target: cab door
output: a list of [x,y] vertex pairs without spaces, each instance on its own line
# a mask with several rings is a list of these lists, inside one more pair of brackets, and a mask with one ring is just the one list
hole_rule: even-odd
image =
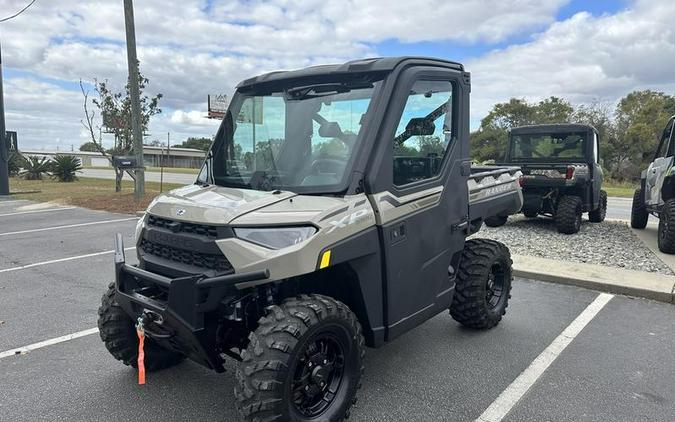
[[469,169],[468,154],[468,75],[461,72],[423,67],[410,69],[402,73],[398,80],[377,140],[381,153],[373,165],[379,166],[379,180],[383,190],[368,196],[375,210],[385,261],[386,322],[388,341],[394,338],[449,307],[454,291],[454,278],[449,277],[448,268],[455,268],[464,243],[465,234],[462,230],[468,214],[468,195],[467,178]]
[[657,152],[654,159],[650,165],[647,171],[645,187],[646,191],[645,197],[647,205],[660,205],[661,201],[661,189],[665,178],[673,165],[673,156],[670,145],[672,141],[672,136],[674,121],[672,117],[664,130]]

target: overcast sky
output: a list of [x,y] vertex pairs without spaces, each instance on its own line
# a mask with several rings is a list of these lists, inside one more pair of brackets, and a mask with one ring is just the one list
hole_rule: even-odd
[[[576,104],[599,102],[613,103],[631,90],[649,88],[675,94],[675,1],[669,0],[404,0],[300,0],[244,1],[194,0],[137,0],[135,5],[138,52],[142,72],[151,80],[150,93],[161,92],[163,113],[152,120],[150,139],[164,140],[170,131],[173,144],[191,136],[213,136],[219,122],[204,118],[208,93],[231,93],[236,82],[258,73],[373,56],[426,55],[461,61],[472,74],[472,125],[474,129],[493,104],[514,97],[536,100],[553,95],[563,97]],[[8,130],[19,131],[19,147],[68,150],[88,140],[80,122],[83,113],[78,81],[108,80],[121,91],[127,71],[122,0],[39,0],[22,15],[0,25]],[[0,0],[0,19],[22,9],[30,0]]]

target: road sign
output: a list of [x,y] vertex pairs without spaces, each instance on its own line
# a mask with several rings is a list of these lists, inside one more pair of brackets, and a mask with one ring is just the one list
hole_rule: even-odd
[[229,102],[228,96],[225,94],[217,94],[215,95],[208,95],[208,118],[217,119],[222,119],[225,115]]
[[17,132],[13,131],[6,131],[6,140],[8,151],[18,151]]

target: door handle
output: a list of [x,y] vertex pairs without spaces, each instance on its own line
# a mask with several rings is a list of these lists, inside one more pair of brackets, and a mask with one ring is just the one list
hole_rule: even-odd
[[405,239],[406,237],[406,233],[407,231],[405,222],[404,222],[392,228],[390,232],[390,242],[393,244],[401,241]]

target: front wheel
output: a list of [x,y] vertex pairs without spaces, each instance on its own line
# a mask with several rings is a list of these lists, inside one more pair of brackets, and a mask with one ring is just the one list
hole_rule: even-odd
[[582,201],[580,197],[576,196],[563,196],[560,200],[558,204],[554,218],[558,232],[565,234],[573,234],[579,232],[582,222]]
[[[138,339],[134,323],[115,300],[115,290],[114,283],[111,283],[102,298],[102,302],[98,312],[98,325],[100,337],[111,355],[126,365],[137,368],[138,348]],[[154,371],[177,365],[185,359],[185,355],[162,348],[150,338],[146,336],[144,351],[145,355],[144,364],[148,372]]]
[[286,300],[279,306],[272,306],[268,315],[259,321],[259,327],[249,335],[250,344],[242,353],[242,359],[236,372],[237,383],[235,393],[238,410],[246,421],[296,421],[300,422],[341,421],[348,417],[350,408],[355,401],[362,374],[365,351],[361,327],[355,315],[345,304],[325,296],[311,295]]
[[600,192],[599,204],[598,208],[589,212],[589,219],[591,222],[598,223],[605,221],[607,206],[608,198],[607,193],[602,189]]
[[506,246],[499,242],[486,239],[472,239],[465,243],[456,279],[456,290],[450,310],[451,316],[462,325],[472,328],[481,329],[488,329],[497,325],[505,314],[510,296],[512,279],[512,262],[509,250]]
[[675,254],[675,198],[665,202],[663,209],[659,216],[658,237],[658,246],[660,251],[669,254]]

